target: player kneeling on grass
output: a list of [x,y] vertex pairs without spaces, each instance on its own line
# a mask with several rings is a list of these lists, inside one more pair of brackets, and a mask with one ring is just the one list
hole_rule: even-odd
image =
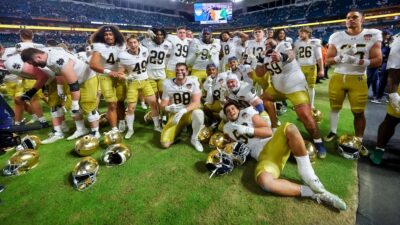
[[[224,127],[224,132],[232,139],[247,144],[251,151],[250,155],[258,161],[255,173],[256,182],[265,191],[284,196],[293,196],[310,197],[319,202],[324,202],[340,210],[345,210],[346,206],[345,202],[335,195],[326,190],[315,173],[311,165],[303,139],[299,131],[295,125],[288,123],[281,125],[273,134],[271,129],[263,119],[258,115],[257,111],[250,107],[240,110],[236,102],[228,102],[224,107],[224,112],[229,121]],[[296,159],[300,176],[306,185],[300,185],[287,180],[281,179],[279,177],[290,155],[291,152]]]
[[154,129],[157,131],[161,131],[161,128],[159,124],[158,112],[155,94],[152,88],[147,72],[147,59],[149,55],[147,48],[140,45],[137,35],[131,35],[127,40],[128,50],[121,52],[118,56],[120,67],[119,72],[127,72],[128,74],[126,78],[127,82],[127,95],[128,107],[126,119],[128,130],[124,138],[129,139],[134,133],[133,127],[134,119],[134,112],[136,107],[136,103],[138,98],[139,89],[142,93],[146,100],[150,104],[151,110],[151,116],[153,120],[154,124]]
[[163,91],[162,100],[160,105],[162,109],[170,113],[169,119],[167,123],[164,127],[161,134],[161,144],[164,148],[168,148],[174,141],[177,136],[185,126],[192,124],[193,133],[191,139],[191,143],[197,151],[201,152],[203,151],[203,147],[198,139],[198,135],[204,124],[204,115],[203,111],[199,109],[200,105],[201,92],[199,87],[199,83],[195,77],[187,77],[188,69],[186,63],[177,63],[176,68],[176,77],[171,79],[166,79],[163,84]]

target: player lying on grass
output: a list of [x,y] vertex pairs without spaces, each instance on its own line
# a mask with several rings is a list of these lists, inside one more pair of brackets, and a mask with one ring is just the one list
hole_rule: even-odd
[[[346,206],[345,202],[335,195],[327,191],[315,173],[311,165],[304,141],[299,131],[295,125],[288,123],[282,124],[273,134],[271,129],[263,119],[258,115],[257,111],[250,107],[240,110],[236,102],[228,102],[224,107],[224,112],[229,121],[224,127],[224,133],[228,135],[231,139],[247,144],[251,150],[250,155],[258,161],[255,173],[255,178],[258,185],[265,191],[284,196],[294,196],[309,197],[316,200],[318,203],[323,202],[332,206],[340,210],[345,210]],[[280,175],[291,153],[293,154],[297,162],[298,167],[298,171],[305,185],[300,185],[284,179],[279,178]]]

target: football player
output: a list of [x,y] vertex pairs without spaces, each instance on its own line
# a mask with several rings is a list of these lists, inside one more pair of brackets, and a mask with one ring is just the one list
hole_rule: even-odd
[[170,52],[172,49],[172,44],[166,40],[166,31],[162,29],[153,28],[155,29],[148,30],[148,34],[151,39],[143,39],[142,44],[148,49],[149,53],[147,68],[147,72],[154,91],[158,99],[162,94],[162,88],[163,82],[166,77],[166,73],[165,70],[167,58],[170,56]]
[[242,81],[249,83],[251,85],[253,85],[253,80],[251,79],[255,77],[255,73],[253,69],[249,66],[251,65],[243,64],[239,64],[238,58],[235,56],[233,56],[228,59],[229,70],[231,74],[235,74],[241,82]]
[[[113,131],[119,131],[123,132],[125,129],[125,109],[124,102],[126,95],[126,85],[125,80],[121,78],[125,75],[118,71],[117,57],[119,53],[125,50],[125,41],[123,36],[118,27],[106,25],[99,28],[92,36],[93,49],[90,61],[90,68],[98,73],[101,92],[107,104],[107,117],[110,125]],[[118,122],[118,128],[117,125],[117,120]]]
[[127,79],[127,97],[128,107],[127,112],[126,119],[128,130],[125,136],[126,139],[129,139],[134,133],[133,125],[135,116],[134,113],[136,105],[138,99],[138,95],[139,91],[141,91],[146,100],[150,105],[151,109],[151,116],[153,120],[154,124],[154,129],[161,132],[161,129],[159,123],[159,115],[156,100],[155,94],[152,87],[147,74],[147,63],[149,54],[148,50],[144,46],[140,46],[139,38],[135,35],[131,35],[127,40],[127,44],[128,50],[121,52],[118,56],[120,71],[127,74],[126,81]]
[[[66,139],[69,140],[73,140],[89,133],[89,130],[85,127],[82,112],[86,114],[91,128],[91,134],[97,138],[100,138],[99,128],[98,125],[99,115],[96,109],[97,107],[97,101],[98,79],[94,71],[91,70],[88,64],[80,60],[75,56],[60,48],[54,48],[52,47],[41,50],[33,48],[29,48],[22,51],[21,56],[23,61],[36,67],[49,68],[54,74],[58,76],[62,75],[65,79],[69,86],[69,90],[72,97],[71,112],[76,124],[76,131]],[[63,115],[63,109],[58,105],[60,104],[56,85],[51,85],[49,88],[49,106],[52,107],[52,113],[54,127],[56,132],[49,139],[47,143],[51,143],[63,138],[60,126]]]
[[329,84],[329,95],[331,111],[330,116],[330,133],[325,137],[325,141],[331,141],[337,137],[337,126],[339,118],[339,111],[341,110],[345,97],[348,96],[352,113],[354,117],[354,124],[355,136],[362,140],[365,128],[366,121],[364,113],[368,96],[368,92],[366,72],[367,67],[377,67],[382,63],[381,43],[382,39],[381,32],[375,29],[366,29],[361,26],[364,20],[363,12],[358,11],[350,11],[346,17],[346,31],[342,31],[336,32],[329,37],[329,47],[327,52],[326,61],[326,65],[335,65],[335,69]]
[[203,88],[206,92],[206,99],[203,110],[205,114],[211,121],[211,127],[215,128],[217,124],[220,119],[219,113],[221,112],[223,104],[225,103],[225,97],[227,93],[226,83],[227,73],[228,72],[218,73],[218,69],[215,64],[212,63],[207,65],[207,72],[208,78],[203,84]]
[[[324,67],[322,62],[322,58],[321,41],[318,39],[311,38],[312,30],[308,27],[304,27],[299,30],[299,38],[294,44],[294,51],[296,55],[296,58],[301,67],[301,69],[305,76],[308,84],[308,91],[310,99],[311,107],[314,108],[315,87],[317,74],[319,78],[323,78],[324,74]],[[318,73],[317,70],[317,66],[318,64]]]
[[266,42],[266,49],[265,66],[258,66],[257,72],[263,74],[267,71],[269,71],[271,75],[271,84],[263,94],[263,98],[268,101],[276,101],[288,99],[291,101],[294,106],[294,110],[299,118],[303,123],[308,132],[313,138],[315,145],[318,150],[318,155],[321,159],[326,157],[326,150],[323,144],[318,127],[312,115],[311,107],[309,102],[309,98],[307,90],[307,82],[296,60],[290,44],[291,43],[283,41],[278,44],[276,40],[269,38]]
[[176,35],[168,34],[166,40],[168,40],[172,45],[172,49],[170,57],[168,61],[166,74],[167,78],[174,78],[175,76],[175,67],[177,63],[183,63],[185,62],[188,55],[188,52],[190,40],[186,35],[186,28],[184,27],[178,27],[176,31]]
[[[252,157],[258,161],[255,172],[255,179],[258,185],[264,190],[282,196],[294,196],[309,197],[319,202],[322,201],[340,210],[345,210],[346,206],[345,202],[335,195],[327,191],[313,170],[303,139],[299,131],[295,125],[288,123],[281,125],[272,135],[272,130],[268,125],[258,114],[254,109],[250,107],[240,110],[238,105],[234,102],[228,102],[224,107],[224,112],[229,121],[224,125],[224,133],[228,135],[230,139],[244,143],[251,149],[250,153]],[[301,185],[284,179],[279,178],[282,171],[291,153],[293,154],[297,162],[298,173],[305,184]]]
[[393,37],[393,41],[391,45],[391,49],[387,63],[388,77],[387,90],[389,94],[389,103],[387,108],[387,112],[386,116],[384,120],[380,125],[378,131],[376,148],[372,152],[370,155],[370,158],[373,164],[378,165],[382,164],[382,158],[387,144],[395,132],[395,128],[400,122],[400,61],[400,33]]
[[201,91],[197,79],[194,77],[187,76],[188,72],[187,64],[183,63],[176,63],[176,77],[172,79],[166,79],[163,84],[163,91],[162,100],[160,105],[163,110],[171,114],[167,123],[163,128],[161,135],[161,144],[165,149],[172,145],[176,137],[186,125],[192,124],[193,133],[191,137],[191,143],[197,151],[202,152],[204,148],[198,139],[198,135],[201,129],[204,125],[204,114],[200,108]]
[[255,69],[257,64],[262,64],[263,62],[263,53],[265,50],[265,42],[264,31],[262,27],[258,27],[254,28],[253,33],[254,39],[248,41],[247,46],[245,53],[244,60],[244,64],[252,65],[250,66],[254,69]]
[[209,28],[203,28],[201,34],[201,40],[197,39],[193,39],[189,47],[189,54],[187,58],[186,63],[190,66],[192,66],[192,71],[191,75],[197,77],[202,85],[207,78],[206,67],[209,63],[214,63],[219,69],[219,55],[221,47],[219,41],[212,37],[212,30]]
[[240,57],[240,53],[238,56],[239,51],[238,50],[242,45],[242,43],[246,42],[248,38],[248,35],[243,32],[239,31],[236,31],[231,34],[229,31],[222,31],[220,35],[221,50],[222,56],[220,70],[222,72],[226,71],[229,67],[228,66],[229,61],[227,60],[232,57],[236,57],[236,58]]

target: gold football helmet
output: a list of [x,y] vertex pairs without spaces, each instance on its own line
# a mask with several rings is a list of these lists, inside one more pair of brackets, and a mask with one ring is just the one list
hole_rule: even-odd
[[207,169],[212,172],[211,173],[210,177],[211,179],[214,174],[219,175],[224,175],[231,172],[234,168],[234,164],[233,160],[232,155],[220,150],[214,150],[209,153],[207,158],[206,165]]
[[131,152],[129,148],[125,145],[120,143],[118,144],[114,144],[109,146],[103,153],[101,157],[103,162],[108,166],[122,165],[123,164],[131,157]]
[[212,129],[209,127],[204,126],[200,131],[198,135],[199,142],[200,141],[205,143],[209,142],[210,138],[212,134]]
[[19,151],[25,150],[28,149],[38,150],[39,147],[41,143],[41,141],[39,137],[35,135],[27,135],[21,139],[21,144],[17,146],[16,145],[16,150]]
[[312,110],[312,115],[315,121],[315,122],[320,123],[323,121],[323,115],[321,111],[315,108],[313,109]]
[[104,144],[108,146],[114,144],[120,143],[122,142],[122,138],[121,134],[117,131],[109,131],[104,133]]
[[101,115],[100,113],[99,126],[101,127],[105,127],[109,125],[108,118],[107,120],[107,115],[106,113],[102,113]]
[[18,151],[12,155],[7,164],[3,170],[3,174],[7,176],[19,175],[24,173],[34,168],[38,165],[39,161],[39,155],[38,151],[30,149],[27,149],[23,151]]
[[96,176],[98,172],[99,168],[99,164],[98,163],[94,158],[90,157],[86,157],[81,160],[81,161],[77,163],[72,172],[73,186],[79,191],[85,190],[85,189],[89,187],[96,182]]
[[227,143],[227,140],[225,138],[223,133],[221,132],[215,132],[211,137],[209,143],[210,148],[219,149],[224,149]]
[[153,120],[151,115],[151,111],[148,111],[144,116],[144,121],[145,123],[149,123]]
[[364,148],[361,143],[360,139],[354,136],[350,135],[343,135],[339,137],[338,142],[338,151],[340,155],[347,159],[353,159],[351,160],[358,159],[360,156],[360,151],[366,151],[362,148]]
[[75,143],[75,151],[78,155],[83,156],[88,156],[92,154],[96,151],[99,146],[99,142],[98,139],[91,135],[86,135],[81,138]]
[[315,162],[317,158],[317,150],[313,143],[309,141],[305,140],[304,139],[305,146],[307,150],[310,160],[311,163],[315,163]]
[[246,158],[250,153],[251,150],[250,149],[248,146],[241,142],[231,142],[233,143],[228,143],[224,149],[224,151],[228,154],[232,155],[235,165],[241,165],[245,163],[246,159]]

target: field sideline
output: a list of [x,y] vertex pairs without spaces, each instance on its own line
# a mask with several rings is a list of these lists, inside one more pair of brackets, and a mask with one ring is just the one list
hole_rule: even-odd
[[[209,148],[202,153],[197,152],[191,147],[188,134],[183,132],[181,141],[167,150],[162,150],[159,142],[160,134],[153,132],[152,124],[146,126],[143,121],[144,110],[139,109],[135,121],[135,133],[132,139],[123,143],[129,144],[133,157],[120,167],[107,168],[101,163],[97,181],[92,187],[82,193],[74,190],[71,184],[71,171],[80,158],[72,151],[75,141],[61,141],[48,145],[40,145],[40,165],[26,174],[14,177],[0,176],[0,183],[6,185],[6,189],[0,195],[0,225],[19,224],[148,224],[281,224],[355,224],[358,196],[357,163],[342,158],[336,152],[336,143],[327,143],[328,153],[326,160],[319,160],[313,165],[316,172],[327,189],[343,198],[348,206],[347,212],[339,212],[332,208],[317,203],[310,199],[279,197],[266,193],[257,186],[254,180],[255,161],[251,160],[228,175],[221,177],[208,178],[209,174],[205,167],[205,162]],[[327,93],[328,81],[316,86],[316,107],[324,113],[324,121],[319,125],[323,135],[328,134],[329,104]],[[353,133],[352,116],[347,101],[340,115],[338,134]],[[297,120],[293,111],[289,108],[287,113],[280,117],[281,122],[290,121],[297,125],[305,138],[310,139],[302,124]],[[284,169],[283,177],[300,182],[295,161],[291,160]],[[13,151],[0,156],[0,166],[4,166]],[[43,139],[47,136],[48,129],[33,132]],[[99,160],[102,149],[92,156]]]

